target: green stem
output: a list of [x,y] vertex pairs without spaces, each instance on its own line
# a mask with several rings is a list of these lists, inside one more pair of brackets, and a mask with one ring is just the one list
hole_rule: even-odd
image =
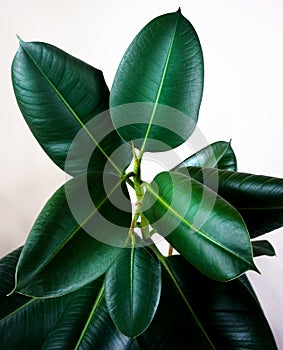
[[[134,229],[138,226],[141,230],[144,241],[150,239],[149,224],[147,219],[141,211],[141,207],[144,194],[143,187],[143,183],[141,179],[141,157],[137,157],[135,150],[134,144],[132,141],[132,150],[134,162],[134,167],[133,171],[126,175],[125,178],[126,182],[132,175],[133,181],[131,184],[135,191],[137,200],[137,207],[132,220],[131,225],[129,232],[129,239],[134,236]],[[141,223],[137,223],[139,218],[141,218]]]
[[135,244],[135,233],[134,229],[138,226],[137,220],[138,221],[140,214],[140,206],[138,206],[133,216],[129,230],[127,239],[125,243],[125,245],[126,247],[129,243],[132,247],[133,241]]
[[139,162],[141,162],[144,152],[140,151],[138,157]]
[[216,350],[216,349],[201,323],[190,304],[182,290],[182,289],[174,275],[174,274],[167,262],[166,259],[160,252],[154,244],[148,246],[153,250],[157,257],[168,273],[173,282],[191,314],[192,317],[195,322],[204,335],[208,342],[211,348],[211,349]]
[[134,146],[134,144],[132,141],[132,151],[134,160],[134,164],[133,177],[134,187],[136,194],[138,202],[141,202],[143,197],[142,183],[141,178],[141,172],[140,168],[141,160],[137,157]]
[[151,235],[151,234],[149,230],[149,222],[143,213],[141,213],[141,229],[143,237],[144,240],[146,241],[150,239]]
[[122,176],[122,180],[129,184],[134,190],[134,182],[129,178],[135,175],[133,174],[135,173],[131,172]]

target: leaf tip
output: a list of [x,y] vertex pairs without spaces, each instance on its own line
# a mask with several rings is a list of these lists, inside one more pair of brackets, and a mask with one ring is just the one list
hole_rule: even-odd
[[17,39],[20,45],[22,45],[24,42],[18,34],[16,34]]
[[260,271],[255,264],[254,262],[252,265],[252,271],[256,271],[255,272],[261,275],[261,272]]
[[179,7],[177,11],[177,13],[181,14],[181,7]]

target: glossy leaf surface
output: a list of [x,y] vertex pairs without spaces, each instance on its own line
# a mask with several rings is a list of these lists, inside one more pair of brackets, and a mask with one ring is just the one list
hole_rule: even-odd
[[120,331],[126,335],[131,337],[135,337],[146,329],[150,323],[155,313],[159,300],[161,288],[161,269],[159,263],[143,248],[133,248],[129,249],[124,249],[106,274],[105,291],[106,300],[109,312],[115,324]]
[[[217,282],[207,278],[197,271],[180,256],[174,256],[166,259],[169,268],[183,294],[180,294],[166,271],[163,274],[163,284],[167,287],[162,289],[161,300],[155,316],[150,326],[138,339],[142,349],[153,350],[182,349],[185,343],[188,349],[196,349],[205,350],[209,349],[230,350],[248,350],[277,349],[271,330],[254,293],[245,276],[227,283]],[[186,305],[185,300],[189,303],[201,325],[208,335],[213,345],[208,344],[206,339],[196,323]]]
[[144,151],[161,151],[175,147],[183,143],[191,135],[197,122],[203,87],[203,59],[201,47],[196,32],[188,20],[179,11],[175,13],[170,13],[156,18],[146,25],[134,39],[125,53],[118,68],[110,94],[110,102],[112,121],[120,134],[126,141],[134,141],[136,147]]
[[19,294],[14,294],[8,297],[6,296],[14,285],[14,279],[15,269],[20,252],[20,250],[16,250],[0,260],[0,284],[1,288],[0,295],[0,330],[1,348],[6,349],[20,350],[25,349],[40,349],[48,333],[52,330],[56,323],[63,313],[64,309],[71,299],[70,295],[59,298],[46,300],[29,298]]
[[204,274],[216,280],[225,281],[232,279],[249,269],[255,269],[248,232],[240,215],[231,205],[209,189],[197,181],[175,172],[164,172],[157,175],[151,184],[147,185],[143,203],[143,208],[150,223],[175,249]]
[[[62,169],[73,175],[85,172],[88,168],[92,170],[103,170],[108,157],[124,143],[114,130],[109,113],[105,112],[102,116],[96,117],[109,108],[109,91],[104,79],[102,72],[77,59],[61,50],[49,44],[36,42],[24,42],[20,40],[20,45],[12,66],[12,76],[14,91],[21,111],[34,136],[51,159]],[[126,164],[131,158],[130,147],[123,146],[121,154],[114,157],[120,159],[122,155]],[[66,164],[66,159],[72,143],[79,132],[81,137],[76,138],[76,142],[72,146],[72,153]],[[99,139],[99,135],[106,136]]]
[[62,297],[43,299],[34,299],[17,294],[6,296],[14,282],[14,277],[15,269],[20,252],[19,250],[11,253],[0,261],[0,284],[1,288],[0,297],[1,302],[0,313],[0,328],[1,348],[6,349],[20,350],[39,349],[65,350],[74,349],[89,350],[94,348],[102,350],[128,350],[133,349],[133,340],[121,334],[115,327],[107,311],[103,295],[102,280],[98,280],[88,285],[73,293],[68,294]]
[[252,241],[253,255],[256,257],[264,255],[269,256],[275,256],[276,254],[274,249],[270,242],[266,240],[258,240],[256,241]]
[[283,179],[279,178],[236,172],[231,172],[214,169],[203,169],[191,167],[187,171],[192,177],[201,182],[205,181],[205,185],[211,188],[233,205],[239,211],[247,226],[251,237],[253,238],[283,226]]
[[103,287],[96,281],[90,285],[86,287],[84,287],[75,294],[76,295],[69,304],[61,318],[52,332],[48,336],[43,345],[41,350],[49,350],[60,349],[67,350],[71,349],[78,350],[90,350],[94,349],[105,350],[132,350],[133,340],[125,336],[118,331],[114,325],[108,313],[104,298]]
[[[120,196],[121,184],[120,179],[111,175],[107,175],[108,183],[112,191],[106,193],[103,188],[102,173],[89,173],[88,178],[80,176],[71,180],[57,191],[46,204],[35,223],[23,249],[17,268],[17,281],[16,290],[24,294],[35,296],[52,296],[61,295],[77,289],[96,279],[106,271],[120,252],[121,249],[117,247],[117,243],[124,244],[126,239],[131,220],[131,204],[128,198],[120,197],[120,204],[125,206],[125,211],[114,206],[110,201],[115,198],[116,191]],[[88,180],[88,187],[84,190]],[[109,243],[103,243],[103,239]]]
[[225,170],[236,171],[237,169],[237,164],[236,157],[232,148],[230,142],[219,141],[212,144],[202,149],[191,156],[178,165],[173,169],[175,171],[181,168],[192,166],[204,167],[213,168],[217,168]]

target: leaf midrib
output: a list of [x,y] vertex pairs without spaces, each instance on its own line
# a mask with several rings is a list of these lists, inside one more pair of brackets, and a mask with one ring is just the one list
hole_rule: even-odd
[[135,252],[135,247],[133,243],[132,242],[131,252],[130,271],[130,321],[132,334],[134,329],[134,305],[133,307],[134,299],[134,270]]
[[103,155],[108,160],[118,173],[121,176],[123,172],[119,169],[119,168],[112,160],[96,140],[92,134],[88,129],[81,119],[76,113],[61,93],[52,82],[48,77],[41,67],[39,66],[31,54],[25,46],[25,42],[21,41],[20,39],[20,44],[24,51],[38,70],[46,80],[56,94],[58,96],[74,118],[83,129]]
[[14,315],[18,312],[25,308],[29,305],[37,300],[41,300],[37,298],[33,298],[29,300],[28,300],[23,304],[8,314],[0,320],[0,323],[3,322]]
[[228,143],[225,148],[219,156],[217,159],[215,156],[215,163],[213,167],[214,169],[218,164],[218,163],[222,160],[228,149],[229,149],[230,143]]
[[[72,232],[62,243],[55,252],[51,255],[49,259],[47,259],[33,275],[32,278],[28,279],[22,286],[20,289],[21,290],[27,286],[31,281],[35,279],[38,274],[51,262],[58,253],[75,235],[95,214],[102,206],[107,200],[123,182],[121,179],[114,187],[109,194],[105,196],[98,206],[96,206],[94,210],[88,215],[81,225],[78,225]],[[17,291],[17,278],[18,268],[15,275],[16,282],[15,287],[13,290],[10,294],[16,291]]]
[[162,262],[166,270],[169,275],[182,298],[194,321],[201,331],[207,340],[212,349],[216,350],[216,348],[213,343],[203,326],[201,322],[198,318],[197,316],[185,295],[180,285],[175,276],[173,271],[170,267],[165,258]]
[[153,190],[149,184],[145,184],[147,189],[148,189],[162,205],[180,220],[187,226],[195,232],[200,234],[203,238],[211,243],[216,246],[227,252],[231,255],[236,257],[240,260],[245,262],[248,266],[251,266],[250,262],[237,254],[228,248],[224,246],[219,242],[214,239],[208,235],[203,231],[196,227],[181,215],[173,208],[168,204],[166,200],[165,200],[161,197]]
[[172,51],[173,46],[176,35],[176,32],[179,20],[180,15],[178,11],[176,21],[173,33],[169,48],[168,50],[166,59],[162,74],[160,79],[160,83],[158,89],[153,109],[144,138],[144,140],[140,150],[140,155],[142,156],[143,155],[146,144],[152,125],[156,112],[159,101],[163,87],[169,63],[171,57]]
[[105,289],[105,284],[103,284],[101,288],[97,297],[96,297],[94,305],[91,311],[84,327],[81,333],[77,343],[74,349],[74,350],[78,350],[88,329],[101,303],[102,299],[104,295]]

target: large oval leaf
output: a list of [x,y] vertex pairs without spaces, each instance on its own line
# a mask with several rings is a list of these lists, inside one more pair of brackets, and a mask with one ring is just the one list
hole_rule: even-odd
[[216,280],[225,281],[232,279],[249,269],[255,269],[252,257],[251,243],[244,223],[240,215],[231,205],[201,183],[182,174],[171,172],[164,172],[157,175],[151,184],[146,186],[146,191],[143,202],[143,209],[150,223],[175,249],[204,274]]
[[48,333],[51,332],[62,315],[66,307],[72,298],[71,294],[60,298],[44,300],[40,299],[34,299],[17,294],[14,294],[8,297],[6,295],[11,289],[14,283],[14,279],[15,269],[20,252],[20,248],[0,260],[0,329],[1,349],[7,349],[20,350],[27,349],[40,349]]
[[247,226],[251,237],[253,238],[274,230],[283,226],[283,179],[279,178],[236,172],[232,172],[214,169],[204,169],[191,167],[186,170],[189,175],[201,182],[205,181],[205,185],[218,192],[218,194],[224,198],[234,206],[239,211]]
[[[22,251],[17,268],[17,278],[16,291],[33,296],[55,296],[64,294],[79,288],[94,280],[106,271],[120,252],[117,245],[124,246],[131,220],[131,204],[128,198],[120,196],[120,204],[124,206],[121,210],[110,202],[115,197],[115,193],[121,191],[121,180],[115,176],[109,175],[104,175],[107,179],[107,183],[110,188],[105,192],[104,185],[101,173],[90,173],[87,178],[82,175],[71,180],[57,191],[46,204],[36,221]],[[91,180],[86,188],[85,187],[87,180]]]
[[135,337],[146,329],[150,323],[158,306],[161,288],[161,269],[159,263],[143,248],[134,248],[126,249],[120,254],[118,258],[108,271],[106,275],[105,286],[105,296],[109,312],[117,328],[124,334],[131,337]]
[[135,341],[123,335],[117,330],[108,314],[103,294],[103,280],[99,279],[73,293],[60,297],[44,299],[31,298],[18,294],[14,294],[7,297],[6,295],[13,285],[15,270],[18,259],[20,253],[20,249],[9,254],[0,261],[0,330],[1,348],[5,349],[22,350],[38,349],[51,350],[59,349],[64,350],[76,349],[87,350],[93,349],[106,350],[133,350]]
[[[255,295],[248,281],[245,276],[227,283],[220,283],[207,278],[201,274],[179,256],[174,256],[166,259],[166,263],[173,279],[164,270],[163,279],[163,286],[160,303],[155,316],[150,326],[138,339],[142,349],[153,350],[184,349],[182,348],[205,350],[209,349],[236,350],[277,349],[271,330]],[[195,313],[201,326],[211,341],[210,345],[206,337],[194,320],[190,310],[187,306],[188,302]],[[182,290],[182,295],[178,293],[178,289]]]
[[126,141],[134,141],[135,145],[143,151],[163,151],[179,145],[185,141],[192,133],[196,125],[203,89],[203,59],[201,47],[196,32],[188,20],[179,11],[158,17],[145,26],[132,42],[123,57],[116,74],[110,95],[110,104],[113,123],[120,134]]
[[185,167],[196,166],[200,167],[217,168],[225,170],[237,171],[237,164],[236,157],[233,150],[231,146],[231,142],[218,141],[202,149],[191,156],[175,167],[173,170],[176,171]]
[[[85,172],[87,166],[92,170],[102,170],[106,162],[111,156],[112,152],[121,146],[123,142],[112,126],[110,114],[106,112],[96,120],[97,116],[109,108],[109,91],[106,85],[102,72],[77,59],[61,50],[46,43],[32,42],[24,42],[20,39],[20,46],[13,61],[12,70],[12,76],[14,91],[21,111],[31,131],[50,158],[62,169],[73,175]],[[125,167],[131,158],[130,147],[122,147],[121,151],[125,159]],[[73,140],[80,131],[80,138],[76,140],[75,150],[72,150],[72,154],[66,165],[66,159]],[[106,137],[98,139],[100,134]]]

